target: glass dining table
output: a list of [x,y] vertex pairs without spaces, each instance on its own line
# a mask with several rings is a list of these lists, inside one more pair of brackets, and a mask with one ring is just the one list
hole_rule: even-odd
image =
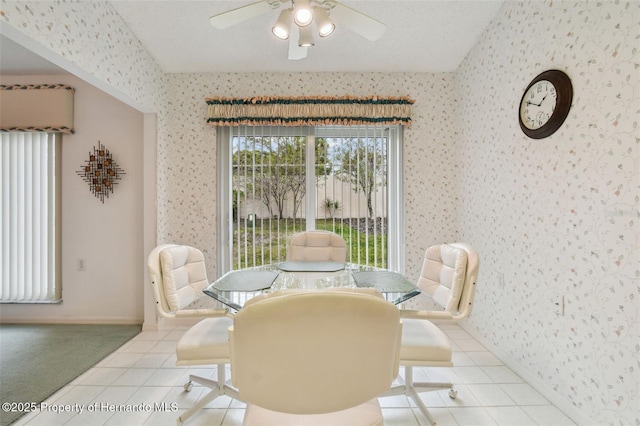
[[260,294],[283,290],[315,291],[332,288],[376,288],[388,302],[399,304],[419,294],[421,290],[401,274],[393,271],[374,267],[350,263],[322,262],[282,262],[255,267],[230,271],[212,283],[203,292],[235,311],[240,311],[247,301]]

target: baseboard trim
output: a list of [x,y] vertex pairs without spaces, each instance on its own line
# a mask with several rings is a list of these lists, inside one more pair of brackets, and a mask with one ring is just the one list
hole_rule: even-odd
[[142,331],[158,331],[159,329],[157,321],[152,323],[145,321],[142,325]]
[[563,396],[531,372],[507,353],[482,336],[479,331],[465,320],[460,322],[458,325],[492,352],[500,360],[528,383],[536,390],[547,398],[555,406],[567,416],[579,425],[589,425],[594,424],[592,420],[585,417],[583,413]]
[[202,320],[202,318],[168,318],[160,317],[155,320],[155,322],[145,321],[142,326],[142,331],[160,331],[169,330],[173,329],[177,327],[186,329],[191,327],[198,322]]
[[48,317],[39,317],[37,318],[4,318],[0,320],[0,324],[80,324],[85,325],[89,324],[94,325],[142,325],[142,319],[126,318],[113,318],[77,317],[70,318]]

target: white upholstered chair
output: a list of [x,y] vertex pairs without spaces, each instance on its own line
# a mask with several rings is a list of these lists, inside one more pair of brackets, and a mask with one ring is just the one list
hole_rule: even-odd
[[178,418],[178,424],[180,424],[211,401],[221,395],[237,396],[234,389],[226,385],[225,365],[230,362],[228,338],[228,329],[233,323],[232,317],[226,309],[189,309],[188,307],[200,297],[208,297],[201,292],[209,284],[202,252],[196,248],[184,245],[166,244],[154,248],[148,258],[148,268],[158,314],[162,317],[182,319],[187,318],[200,320],[186,331],[177,344],[176,353],[177,357],[176,366],[217,365],[217,381],[194,375],[189,375],[189,381],[184,385],[185,391],[190,391],[193,381],[212,389],[192,407]]
[[387,302],[378,294],[354,291],[276,292],[249,302],[235,315],[234,325],[230,330],[232,384],[238,389],[240,399],[247,403],[244,425],[319,425],[383,425],[382,414],[377,397],[390,387],[398,372],[398,353],[402,326],[399,311],[396,306]]
[[152,250],[148,257],[148,270],[151,281],[152,289],[157,312],[160,317],[173,319],[190,318],[223,317],[229,312],[225,309],[194,309],[189,307],[202,297],[209,298],[202,292],[209,284],[203,254],[199,249],[185,245],[163,244]]
[[419,397],[418,392],[449,389],[449,396],[454,399],[458,396],[451,383],[413,382],[413,366],[444,367],[452,366],[452,351],[448,336],[430,320],[459,321],[468,317],[471,312],[479,266],[479,257],[474,248],[465,243],[453,243],[429,247],[426,251],[420,278],[417,284],[421,291],[431,297],[443,309],[439,310],[402,310],[403,328],[400,363],[404,368],[404,384],[391,389],[386,395],[404,394],[413,399],[416,404],[431,423],[435,425],[435,420]]
[[287,261],[330,262],[334,262],[343,263],[347,262],[347,249],[345,240],[339,235],[330,231],[320,230],[313,230],[299,233],[294,235],[290,241],[287,256]]

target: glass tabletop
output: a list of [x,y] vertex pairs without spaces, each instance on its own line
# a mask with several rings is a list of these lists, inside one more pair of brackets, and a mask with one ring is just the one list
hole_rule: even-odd
[[396,272],[368,266],[349,263],[345,264],[336,264],[332,262],[305,262],[298,265],[293,262],[287,262],[280,264],[271,264],[258,267],[231,271],[221,277],[206,288],[203,292],[236,311],[240,310],[248,300],[260,294],[279,290],[294,289],[309,291],[340,287],[352,288],[365,287],[375,288],[381,292],[385,300],[395,304],[399,304],[419,294],[420,290],[402,275]]

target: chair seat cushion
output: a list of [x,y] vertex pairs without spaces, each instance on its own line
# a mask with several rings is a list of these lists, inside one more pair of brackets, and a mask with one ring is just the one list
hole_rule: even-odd
[[451,366],[451,361],[452,351],[450,342],[447,336],[438,326],[427,320],[403,318],[402,337],[402,341],[400,355],[400,365],[434,365]]
[[189,329],[185,333],[179,341],[176,350],[177,360],[176,365],[193,365],[216,364],[220,362],[229,362],[230,356],[228,331],[229,327],[233,325],[233,320],[228,317],[219,317],[217,318],[207,318],[200,321]]
[[373,399],[365,403],[352,408],[330,413],[305,415],[282,413],[265,409],[253,404],[248,404],[246,410],[243,425],[248,426],[257,426],[261,425],[268,426],[330,426],[374,426],[380,426],[384,425],[381,409],[377,399]]

